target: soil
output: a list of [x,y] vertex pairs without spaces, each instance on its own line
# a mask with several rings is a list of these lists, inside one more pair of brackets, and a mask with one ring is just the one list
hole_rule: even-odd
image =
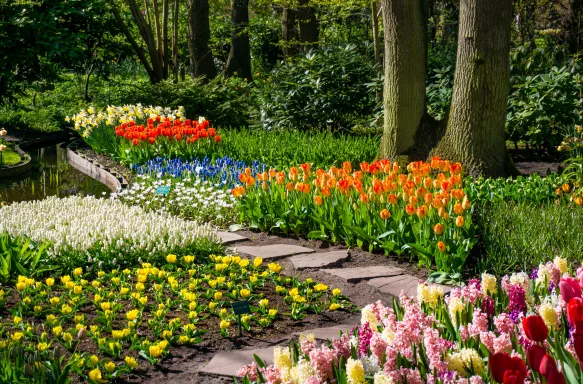
[[528,175],[532,174],[537,173],[541,176],[546,176],[548,171],[553,172],[558,172],[563,163],[555,162],[518,162],[514,164],[518,170],[523,174]]

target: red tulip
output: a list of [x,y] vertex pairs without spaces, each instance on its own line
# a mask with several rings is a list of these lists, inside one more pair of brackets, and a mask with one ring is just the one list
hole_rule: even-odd
[[548,329],[544,321],[541,316],[537,315],[533,315],[527,317],[523,319],[522,323],[524,331],[526,335],[529,339],[533,341],[540,342],[544,341],[548,336]]
[[545,356],[546,352],[544,348],[538,345],[534,345],[528,349],[527,354],[527,359],[530,367],[536,372],[540,373],[540,365],[543,357]]
[[489,356],[489,366],[490,372],[495,381],[505,384],[523,384],[527,374],[526,364],[519,357],[512,357],[506,353],[498,353]]
[[569,303],[571,299],[576,298],[581,298],[582,294],[581,292],[581,288],[577,279],[570,277],[560,279],[559,287],[561,295],[563,299],[566,303]]
[[566,382],[565,378],[563,374],[557,370],[558,371],[554,371],[548,376],[547,380],[547,384],[566,384]]
[[573,298],[568,302],[567,311],[567,318],[570,324],[579,330],[583,330],[583,298]]
[[546,378],[547,378],[552,374],[558,371],[556,363],[554,359],[551,355],[547,353],[543,357],[540,363],[539,371],[542,376]]
[[576,353],[580,361],[583,361],[583,331],[579,330],[572,334],[573,338],[573,342]]

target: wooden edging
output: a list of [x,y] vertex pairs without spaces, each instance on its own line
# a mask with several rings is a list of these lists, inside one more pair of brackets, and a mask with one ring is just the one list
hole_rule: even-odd
[[0,168],[0,178],[5,178],[18,176],[27,172],[31,170],[32,164],[31,157],[25,152],[20,148],[18,144],[15,144],[15,150],[21,158],[21,161],[15,165],[4,168]]
[[111,173],[109,169],[93,160],[88,158],[82,154],[77,153],[75,150],[80,140],[75,140],[67,146],[67,157],[69,164],[75,168],[107,186],[109,188],[115,193],[119,192],[128,185],[127,181],[120,175],[116,173],[115,175]]

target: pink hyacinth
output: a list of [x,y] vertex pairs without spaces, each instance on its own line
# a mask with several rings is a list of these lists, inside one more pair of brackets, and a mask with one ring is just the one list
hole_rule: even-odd
[[375,332],[372,336],[370,342],[370,349],[373,355],[376,356],[379,361],[383,360],[382,359],[382,356],[384,353],[387,347],[387,342],[383,339],[381,334],[377,332]]
[[347,334],[343,334],[340,338],[333,339],[332,344],[333,349],[337,358],[343,357],[347,360],[351,355],[351,351],[349,338]]
[[401,368],[392,372],[387,374],[393,381],[397,383],[418,384],[425,384],[421,376],[419,371],[414,369]]
[[250,380],[252,381],[256,381],[258,377],[257,374],[257,369],[259,368],[256,362],[252,362],[252,363],[241,368],[236,373],[237,377],[244,377],[247,375]]
[[301,384],[322,384],[322,383],[318,377],[313,375],[311,376],[310,376]]
[[401,294],[400,299],[404,312],[402,321],[395,323],[395,335],[393,345],[402,356],[411,359],[412,355],[411,344],[419,344],[422,340],[424,330],[430,328],[434,321],[434,316],[428,316],[422,311],[418,302],[411,300],[405,295]]
[[267,384],[280,384],[281,382],[281,373],[278,367],[270,366],[265,368],[261,368],[260,371],[265,379]]
[[512,349],[512,344],[510,336],[507,334],[503,333],[495,339],[494,340],[494,347],[495,353],[505,352],[509,353]]
[[333,378],[333,371],[332,364],[337,362],[337,358],[336,354],[334,350],[327,347],[328,346],[324,346],[320,349],[314,349],[309,353],[310,361],[311,366],[313,367],[320,381],[325,381]]
[[373,333],[369,323],[367,322],[358,328],[358,346],[359,356],[367,356],[367,353]]
[[494,323],[496,327],[499,332],[508,334],[512,336],[515,332],[515,329],[516,325],[513,321],[509,316],[508,314],[503,312],[494,318]]
[[452,343],[440,337],[439,330],[432,328],[430,328],[425,331],[424,338],[424,344],[427,357],[429,361],[429,367],[431,371],[434,371],[440,374],[447,370],[447,363],[443,361],[442,357],[445,350],[451,348]]
[[461,325],[459,328],[460,337],[463,342],[467,341],[469,337],[468,326]]
[[477,299],[482,297],[483,295],[481,287],[481,283],[479,279],[471,279],[467,286],[463,287],[461,291],[461,295],[465,300],[470,302],[474,305]]
[[300,342],[300,347],[304,355],[305,354],[309,354],[309,353],[312,349],[316,348],[316,343],[315,341],[311,341],[307,338],[309,337],[304,337]]
[[487,332],[482,332],[480,335],[480,340],[486,347],[490,353],[491,354],[495,354],[494,341],[496,339],[496,335],[493,332],[489,331]]
[[472,324],[471,322],[468,327],[469,336],[474,337],[478,336],[482,332],[488,332],[488,319],[486,314],[482,312],[479,308],[474,309]]
[[388,375],[393,371],[397,369],[397,362],[398,354],[397,350],[390,346],[388,346],[385,351],[386,359],[385,364],[383,368],[384,374]]

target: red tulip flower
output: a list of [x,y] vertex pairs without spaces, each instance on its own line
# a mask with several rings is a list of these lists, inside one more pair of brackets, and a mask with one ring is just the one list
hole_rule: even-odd
[[562,372],[557,371],[552,372],[547,379],[547,384],[566,384],[566,381],[564,376]]
[[531,340],[537,342],[542,342],[547,339],[548,335],[548,329],[544,321],[541,316],[537,315],[533,315],[527,317],[523,319],[522,323],[524,331],[527,337]]
[[581,362],[582,360],[583,362],[583,331],[579,330],[578,330],[572,334],[573,338],[574,349],[575,349],[577,356]]
[[558,371],[556,363],[554,359],[551,355],[547,353],[543,357],[540,363],[539,370],[540,374],[544,377],[547,378]]
[[546,350],[542,347],[538,345],[533,345],[528,349],[527,354],[527,358],[529,366],[536,372],[540,374],[540,365],[542,360],[546,353]]
[[564,301],[568,303],[574,298],[581,298],[582,296],[581,287],[577,279],[570,277],[560,279],[559,287],[561,295]]
[[495,381],[505,384],[523,384],[527,376],[527,369],[524,361],[517,357],[512,357],[507,353],[498,353],[489,356],[489,366],[490,372]]
[[573,298],[568,302],[567,309],[567,318],[570,324],[578,330],[583,330],[583,298]]

